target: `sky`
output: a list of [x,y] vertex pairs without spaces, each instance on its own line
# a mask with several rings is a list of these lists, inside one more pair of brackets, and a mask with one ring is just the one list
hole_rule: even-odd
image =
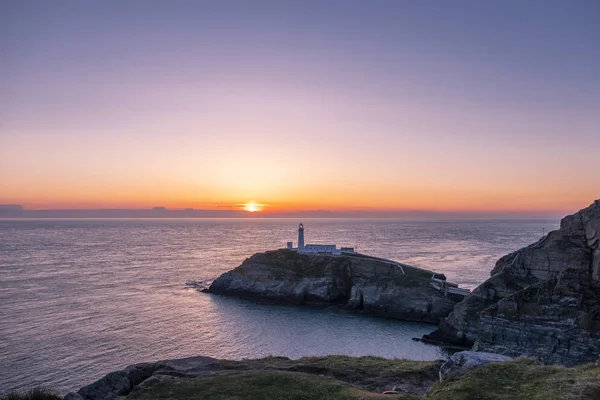
[[0,204],[16,203],[29,208],[138,208],[161,206],[172,208],[225,209],[250,208],[264,211],[332,210],[545,211],[573,212],[600,197],[600,0],[450,1],[441,0],[215,1],[63,1],[1,0],[0,9]]

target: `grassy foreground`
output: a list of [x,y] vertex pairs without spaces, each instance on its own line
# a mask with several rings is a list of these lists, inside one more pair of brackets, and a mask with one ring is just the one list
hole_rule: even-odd
[[[402,400],[600,400],[600,364],[590,364],[572,368],[557,366],[545,366],[526,358],[507,362],[488,365],[470,370],[463,376],[440,383],[438,377],[440,361],[424,362],[405,360],[393,360],[376,357],[327,356],[323,357],[311,357],[295,360],[279,357],[240,361],[216,360],[211,364],[214,369],[195,377],[183,377],[179,375],[162,375],[159,383],[145,389],[135,389],[124,398],[128,400],[189,400],[196,399],[219,400],[322,400],[391,399]],[[46,389],[33,389],[28,392],[0,395],[0,400],[56,400],[60,398],[56,393]],[[394,387],[401,393],[389,395],[381,393]]]
[[425,398],[439,400],[457,399],[506,400],[512,399],[545,400],[554,399],[577,400],[587,399],[600,400],[600,366],[596,364],[589,364],[571,368],[560,366],[543,366],[532,360],[525,358],[503,363],[491,364],[472,370],[464,376],[441,385],[438,383]]
[[[179,399],[183,400],[202,399],[244,400],[249,399],[263,400],[282,399],[295,399],[316,400],[327,399],[332,400],[355,399],[389,398],[389,396],[369,392],[356,388],[336,379],[295,372],[274,371],[233,372],[229,371],[217,373],[210,377],[193,378],[184,383],[165,383],[157,385],[152,391],[140,391],[130,394],[126,399]],[[417,397],[407,396],[395,398],[413,399]]]
[[[246,370],[228,370],[215,372],[208,376],[169,380],[158,384],[149,389],[134,391],[126,399],[143,400],[175,399],[182,400],[201,399],[220,400],[265,399],[316,400],[320,399],[343,400],[359,399],[434,400],[509,400],[564,399],[569,400],[600,399],[600,366],[591,364],[573,368],[557,366],[544,366],[526,358],[498,364],[491,364],[472,370],[462,377],[450,380],[441,384],[431,375],[431,371],[437,369],[436,363],[385,359],[374,357],[358,357],[330,356],[301,359],[301,368]],[[406,392],[396,395],[382,395],[383,390],[390,390],[392,384]],[[423,393],[416,394],[422,389]]]
[[11,392],[4,395],[0,395],[0,400],[60,400],[62,399],[57,392],[51,389],[43,388],[34,388],[24,392]]

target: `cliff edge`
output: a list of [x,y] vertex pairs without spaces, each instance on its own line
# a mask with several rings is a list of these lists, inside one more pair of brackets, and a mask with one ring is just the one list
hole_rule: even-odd
[[596,200],[592,205],[562,219],[559,230],[553,231],[536,243],[500,258],[491,272],[491,277],[455,306],[453,312],[441,322],[438,330],[430,335],[426,335],[425,340],[475,346],[476,350],[491,351],[513,356],[520,355],[532,356],[544,362],[571,365],[597,361],[600,353],[600,200]]
[[[430,284],[434,272],[390,261],[354,253],[337,256],[322,254],[304,254],[285,249],[254,254],[235,269],[220,276],[206,291],[210,293],[244,298],[258,301],[288,304],[337,304],[350,309],[393,318],[437,323],[449,314],[455,303],[461,299],[452,295],[446,297],[443,292],[433,288]],[[446,280],[442,274],[435,274],[436,278]]]
[[[215,359],[201,356],[133,365],[119,371],[112,372],[95,382],[65,396],[63,400],[160,400],[209,399],[213,400],[234,399],[267,399],[290,400],[308,399],[351,400],[368,399],[429,400],[486,399],[504,400],[527,399],[566,399],[589,400],[598,399],[600,394],[600,366],[591,364],[572,368],[540,365],[532,359],[506,360],[500,356],[483,353],[463,352],[454,354],[450,361],[417,361],[371,357],[353,357],[341,356],[307,357],[296,360],[280,357],[236,361]],[[9,399],[26,400],[30,398],[13,396]]]

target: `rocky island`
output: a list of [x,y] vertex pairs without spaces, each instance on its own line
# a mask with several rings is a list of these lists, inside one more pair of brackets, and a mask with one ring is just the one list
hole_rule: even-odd
[[336,255],[313,253],[306,254],[288,249],[283,249],[256,254],[244,261],[240,266],[216,279],[206,291],[215,294],[240,297],[257,301],[284,304],[334,304],[348,309],[397,319],[438,323],[450,313],[456,303],[461,300],[462,296],[445,292],[433,286],[432,281],[451,288],[458,286],[445,281],[446,277],[441,274],[388,260],[376,258],[353,252]]
[[491,277],[483,283],[461,302],[456,305],[452,313],[440,323],[439,329],[423,339],[436,343],[450,343],[470,346],[474,344],[474,349],[489,351],[515,356],[525,355],[534,357],[545,363],[555,363],[573,365],[599,360],[600,350],[600,200],[596,200],[592,205],[562,219],[560,229],[551,232],[536,243],[500,258],[491,272]]

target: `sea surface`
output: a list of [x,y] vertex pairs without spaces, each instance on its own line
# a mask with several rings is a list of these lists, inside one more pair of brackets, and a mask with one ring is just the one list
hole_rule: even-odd
[[[199,355],[232,359],[253,358],[274,355],[294,358],[327,354],[366,355],[427,360],[448,357],[444,349],[410,340],[435,330],[435,325],[399,321],[340,312],[325,308],[269,306],[202,293],[185,284],[189,281],[210,281],[256,252],[284,247],[286,240],[296,241],[298,219],[223,219],[155,220],[99,219],[95,220],[0,220],[0,392],[40,385],[55,387],[63,393],[93,382],[109,372],[139,362]],[[485,280],[499,257],[538,240],[544,232],[558,228],[558,221],[422,221],[342,219],[305,219],[306,243],[330,243],[357,247],[359,252],[436,270],[466,288],[472,289]]]

